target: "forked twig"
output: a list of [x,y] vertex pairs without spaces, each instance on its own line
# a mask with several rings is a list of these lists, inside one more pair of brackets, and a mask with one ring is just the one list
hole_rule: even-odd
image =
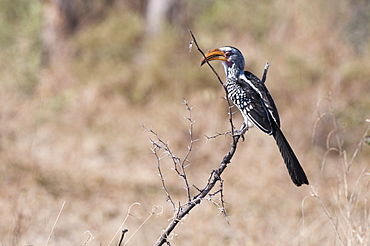
[[[151,149],[153,153],[156,157],[157,161],[157,167],[158,171],[161,181],[164,192],[165,191],[167,199],[166,200],[166,201],[170,201],[175,212],[176,208],[176,206],[168,190],[166,185],[165,180],[160,164],[161,159],[158,154],[157,151],[158,148],[152,139],[151,142],[155,147],[152,149]],[[151,133],[156,135],[156,133],[151,130],[150,131]]]
[[[217,169],[212,171],[206,184],[202,190],[197,188],[198,192],[195,196],[189,199],[188,203],[181,206],[180,204],[176,214],[170,223],[167,227],[162,233],[155,246],[159,246],[165,243],[169,243],[168,238],[169,236],[178,224],[196,205],[200,204],[203,199],[210,195],[210,191],[214,188],[217,182],[220,182],[221,206],[221,212],[226,216],[226,212],[224,207],[225,203],[222,188],[223,190],[223,183],[221,177],[221,175],[224,171],[234,155],[237,147],[238,142],[241,136],[233,133],[235,129],[232,118],[232,106],[231,101],[227,100],[229,112],[229,121],[230,123],[232,140],[231,147],[227,154],[223,157],[221,163]],[[212,70],[225,90],[226,96],[227,99],[227,91],[222,81],[217,73],[207,60],[208,65]],[[190,31],[193,41],[196,46],[198,51],[205,57],[204,52],[200,48],[192,32]],[[194,140],[191,138],[191,142],[188,153],[183,160],[182,163],[188,160],[187,159],[191,149],[192,149],[192,144]],[[167,153],[168,153],[168,145],[164,145]],[[192,127],[189,132],[191,136],[192,129]],[[159,146],[152,142],[156,147],[161,147]],[[170,154],[171,159],[175,157]],[[161,177],[163,184],[164,180],[163,177]],[[188,122],[192,122],[190,118]],[[164,144],[163,140],[161,143]],[[169,197],[169,194],[166,195]],[[188,191],[188,195],[190,194]]]
[[[179,223],[196,205],[200,204],[203,199],[208,199],[218,206],[221,212],[228,221],[225,206],[225,202],[223,190],[223,186],[224,184],[221,175],[231,161],[235,153],[240,137],[244,139],[243,134],[235,134],[235,127],[233,123],[233,113],[232,108],[233,106],[227,96],[227,90],[225,85],[218,74],[206,58],[206,62],[216,76],[218,80],[225,90],[225,96],[228,106],[229,121],[231,130],[225,133],[218,133],[211,137],[207,137],[208,140],[223,135],[227,135],[231,136],[232,140],[230,149],[222,159],[218,169],[212,170],[206,183],[203,189],[200,189],[194,186],[198,192],[195,196],[191,197],[190,192],[190,187],[186,175],[185,170],[189,155],[193,149],[193,144],[196,140],[193,139],[193,126],[194,122],[191,118],[191,109],[184,98],[184,102],[189,112],[189,118],[185,118],[190,122],[189,136],[190,134],[190,144],[187,152],[185,156],[182,160],[174,155],[167,144],[159,138],[155,132],[151,130],[146,130],[155,135],[157,141],[150,140],[154,147],[152,151],[156,156],[158,163],[159,175],[161,179],[163,188],[166,191],[167,199],[171,202],[175,212],[174,216],[166,229],[162,232],[160,237],[154,246],[159,246],[166,243],[170,246],[169,238],[175,228]],[[161,158],[155,150],[160,149],[165,150],[165,154],[173,160],[175,166],[175,170],[180,177],[184,179],[186,186],[188,199],[187,203],[182,205],[179,203],[177,209],[175,203],[172,199],[166,187],[164,178],[161,170],[160,163]],[[205,53],[200,48],[193,33],[189,31],[192,38],[189,48],[191,50],[193,43],[205,59]],[[263,74],[262,82],[265,82],[269,65],[267,62]],[[212,197],[218,194],[221,196],[219,202],[212,201]],[[217,182],[221,183],[218,191],[211,193]],[[244,131],[248,128],[243,125],[242,128]],[[176,168],[180,166],[180,170]]]
[[188,165],[185,164],[190,161],[188,159],[188,158],[190,154],[193,149],[193,146],[194,142],[198,141],[198,139],[194,139],[193,136],[193,126],[195,122],[195,121],[192,120],[192,116],[191,111],[192,109],[193,108],[188,105],[188,101],[184,98],[184,106],[185,104],[187,110],[189,113],[189,117],[186,118],[189,122],[190,125],[188,134],[189,134],[190,145],[188,146],[188,150],[183,159],[180,166],[181,170],[181,175],[180,175],[184,180],[186,186],[185,188],[187,192],[188,202],[191,202],[190,186],[186,175],[185,169]]

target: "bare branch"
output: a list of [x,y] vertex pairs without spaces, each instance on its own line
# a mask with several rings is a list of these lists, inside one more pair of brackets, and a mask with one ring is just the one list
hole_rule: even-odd
[[[194,35],[191,30],[189,30],[191,37],[192,35],[193,42],[196,46],[198,51],[201,53],[207,64],[211,69],[216,76],[218,80],[221,84],[223,87],[225,91],[225,97],[227,100],[229,111],[229,123],[230,121],[232,135],[234,135],[234,131],[235,129],[232,118],[232,114],[233,114],[231,109],[233,106],[229,99],[228,101],[228,96],[227,89],[225,85],[222,81],[220,77],[214,68],[209,62],[206,58],[205,54],[200,48],[198,44]],[[235,139],[234,140],[235,142]]]
[[224,197],[223,186],[224,181],[222,178],[220,181],[220,197],[221,205],[220,209],[222,214],[223,214],[229,224],[228,214],[227,216],[226,210]]
[[176,210],[176,206],[170,195],[170,194],[165,183],[165,179],[162,172],[160,164],[160,159],[157,153],[157,148],[153,148],[152,151],[156,157],[157,161],[157,167],[158,171],[161,181],[164,192],[165,190],[166,196],[166,201],[169,201],[171,203],[174,210],[174,211]]
[[118,246],[121,246],[125,235],[128,231],[128,229],[124,229],[123,231],[122,229],[122,232],[120,240]]
[[205,135],[205,136],[207,139],[208,140],[214,139],[220,136],[226,136],[231,134],[231,131],[226,131],[228,132],[215,132],[217,133],[211,136],[209,136]]
[[195,141],[193,138],[193,124],[196,122],[192,120],[192,116],[191,111],[192,107],[189,107],[188,102],[184,97],[184,105],[185,105],[188,112],[189,112],[189,117],[186,119],[188,120],[190,124],[189,133],[190,141],[190,145],[188,146],[188,150],[180,165],[182,173],[181,177],[183,178],[186,186],[185,188],[186,188],[188,198],[188,202],[191,202],[191,198],[190,189],[189,183],[186,175],[185,168],[188,166],[184,164],[187,162],[188,162],[188,158],[190,154],[193,149],[193,144]]
[[[195,44],[198,51],[202,54],[203,58],[206,58],[205,53],[201,50],[196,40],[194,35],[191,30],[189,30],[191,37],[192,35],[193,43],[191,44]],[[209,62],[207,59],[205,59],[205,60],[207,64],[212,70],[213,72],[216,76],[218,80],[221,84],[222,85],[224,86],[224,84],[221,79],[217,72],[216,71],[213,67]]]
[[[165,243],[169,243],[168,238],[169,236],[181,220],[197,205],[201,203],[201,201],[207,197],[215,186],[217,182],[220,182],[220,190],[213,194],[220,193],[221,195],[221,200],[220,204],[221,212],[226,216],[225,204],[223,192],[223,182],[221,178],[221,175],[224,171],[234,155],[237,147],[238,142],[242,134],[234,134],[235,130],[232,118],[233,113],[232,110],[232,106],[231,101],[227,100],[229,112],[229,119],[231,130],[231,134],[232,140],[231,147],[227,154],[223,157],[218,169],[212,171],[203,189],[195,188],[200,192],[193,197],[189,199],[188,203],[181,206],[179,203],[179,207],[178,211],[166,229],[162,232],[161,236],[154,246],[159,246]],[[185,162],[192,149],[192,142],[194,141],[192,138],[193,133],[192,125],[191,114],[188,120],[191,122],[190,127],[189,135],[191,136],[189,149],[183,161]],[[213,67],[207,62],[208,66],[210,67],[220,82],[223,86],[227,99],[227,90],[219,76]],[[205,57],[204,52],[200,48],[192,32],[190,31],[193,40],[192,44],[194,44],[199,52]],[[187,101],[186,103],[188,108]],[[190,192],[187,194],[190,195]]]
[[184,180],[188,202],[191,202],[191,194],[190,190],[191,186],[189,183],[186,173],[186,169],[190,164],[189,159],[190,153],[194,150],[193,145],[199,139],[194,139],[193,130],[193,126],[195,122],[192,118],[191,110],[194,108],[189,106],[188,101],[184,98],[184,104],[188,112],[188,117],[184,117],[190,124],[189,128],[189,132],[186,132],[189,136],[190,143],[187,151],[184,157],[182,158],[177,157],[172,151],[167,143],[162,140],[153,130],[148,129],[143,126],[147,132],[151,133],[155,136],[156,140],[149,139],[153,146],[152,151],[156,157],[157,161],[157,167],[158,171],[161,181],[163,189],[166,194],[166,200],[172,204],[174,211],[181,210],[181,205],[177,209],[175,203],[172,198],[168,190],[166,185],[164,176],[161,167],[160,161],[164,158],[160,157],[157,151],[160,149],[164,151],[164,154],[172,159],[174,165],[173,169],[180,178]]
[[264,83],[265,83],[267,77],[267,73],[270,65],[267,61],[266,63],[263,74],[261,82]]

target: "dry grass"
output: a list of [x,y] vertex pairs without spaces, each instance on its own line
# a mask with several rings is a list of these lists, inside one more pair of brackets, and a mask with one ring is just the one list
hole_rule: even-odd
[[[172,216],[171,206],[165,200],[147,135],[142,128],[142,123],[153,129],[180,155],[187,152],[187,132],[186,112],[181,104],[184,96],[193,107],[194,133],[199,140],[190,159],[192,164],[188,169],[189,181],[198,187],[203,187],[210,171],[216,167],[229,146],[229,140],[222,137],[208,142],[204,136],[228,129],[227,105],[221,98],[224,92],[210,70],[199,66],[200,54],[187,51],[190,38],[186,26],[167,24],[162,32],[149,40],[145,38],[144,18],[135,12],[122,16],[122,9],[113,12],[102,22],[79,30],[70,42],[74,55],[57,67],[49,70],[40,69],[40,2],[27,3],[19,0],[15,10],[8,0],[3,3],[7,15],[1,15],[0,84],[0,195],[0,241],[2,245],[108,245],[134,202],[140,202],[141,206],[133,206],[123,228],[128,228],[127,240],[152,212],[153,205],[163,206],[163,215],[151,217],[132,238],[127,245],[150,245],[154,243]],[[232,2],[212,1],[198,5],[194,0],[184,13],[203,50],[232,44],[244,52],[249,70],[260,76],[267,59],[271,64],[266,82],[280,110],[283,129],[307,173],[312,187],[296,188],[291,182],[273,140],[254,129],[250,130],[223,176],[226,202],[230,221],[229,226],[213,204],[205,202],[195,209],[175,231],[173,245],[365,245],[369,244],[368,166],[370,154],[368,145],[358,145],[368,125],[365,121],[370,111],[370,83],[370,36],[355,36],[359,32],[368,33],[369,26],[358,16],[358,7],[345,0],[317,2],[307,1],[253,1],[246,3],[240,0]],[[168,184],[175,199],[186,199],[182,184],[168,172]],[[314,125],[322,113],[330,114]],[[236,115],[237,125],[241,122],[240,116]],[[214,65],[222,74],[221,65]]]

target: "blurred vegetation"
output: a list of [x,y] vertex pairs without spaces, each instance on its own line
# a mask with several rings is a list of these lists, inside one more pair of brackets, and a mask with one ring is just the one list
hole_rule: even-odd
[[[201,55],[194,49],[189,53],[190,36],[187,30],[192,30],[204,51],[226,45],[236,46],[244,53],[248,70],[261,77],[266,60],[271,65],[266,82],[280,111],[283,129],[308,174],[311,184],[319,188],[320,195],[334,216],[343,211],[337,210],[335,193],[344,181],[340,172],[345,154],[325,154],[329,147],[339,147],[332,131],[341,138],[348,157],[355,150],[367,127],[365,120],[370,118],[370,2],[365,0],[307,1],[233,0],[182,1],[168,16],[164,16],[158,32],[148,33],[145,12],[146,1],[76,1],[83,9],[77,14],[78,25],[65,42],[70,55],[61,57],[55,65],[46,66],[43,62],[43,8],[46,1],[30,0],[1,0],[0,5],[0,158],[1,212],[0,241],[5,245],[38,245],[45,242],[62,201],[68,201],[55,231],[52,245],[65,245],[85,242],[84,231],[90,230],[95,238],[94,244],[108,244],[131,203],[139,201],[144,206],[136,211],[138,216],[145,216],[153,204],[164,204],[165,214],[139,231],[145,238],[138,236],[133,245],[148,245],[155,241],[171,214],[164,200],[147,136],[143,133],[142,124],[152,127],[180,154],[187,150],[185,111],[181,101],[184,96],[194,105],[195,137],[201,140],[192,158],[189,174],[194,184],[201,186],[209,173],[218,163],[229,142],[222,138],[207,143],[203,136],[228,129],[226,104],[222,99],[224,92],[208,67],[199,67]],[[300,245],[303,240],[309,245],[339,245],[332,227],[318,204],[307,202],[304,224],[301,215],[301,203],[309,193],[309,187],[297,189],[291,184],[274,143],[264,135],[251,129],[225,176],[225,192],[232,219],[231,226],[225,225],[224,218],[218,218],[214,207],[204,204],[185,221],[175,240],[181,245],[266,245],[273,240],[276,245]],[[347,175],[349,185],[353,185],[364,168],[368,172],[369,147],[364,146]],[[352,210],[359,226],[363,221],[360,214],[369,210],[364,192],[368,180],[361,179],[353,189],[362,200]],[[315,127],[318,114],[332,112],[339,126],[335,128],[331,119],[325,118]],[[168,180],[172,189],[181,198],[183,190],[176,180]],[[363,241],[352,245],[365,245],[369,240],[369,231],[357,234]],[[127,225],[131,231],[142,222],[132,219]],[[224,78],[222,66],[214,62],[215,67]],[[202,232],[195,240],[193,231]]]
[[14,89],[19,92],[28,94],[33,93],[36,85],[37,85],[38,73],[40,71],[41,51],[41,44],[40,40],[41,30],[41,22],[42,6],[39,1],[31,1],[17,0],[15,1],[5,0],[0,3],[1,12],[0,19],[0,40],[1,64],[2,84],[7,89]]

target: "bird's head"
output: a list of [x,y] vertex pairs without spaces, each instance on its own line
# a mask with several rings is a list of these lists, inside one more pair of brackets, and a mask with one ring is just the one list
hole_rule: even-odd
[[201,62],[201,66],[207,62],[207,61],[218,60],[222,61],[223,66],[224,65],[226,73],[228,73],[228,69],[233,67],[239,70],[240,73],[244,73],[243,72],[245,65],[245,63],[244,58],[242,54],[237,48],[229,46],[224,46],[224,47],[213,49],[207,52]]

